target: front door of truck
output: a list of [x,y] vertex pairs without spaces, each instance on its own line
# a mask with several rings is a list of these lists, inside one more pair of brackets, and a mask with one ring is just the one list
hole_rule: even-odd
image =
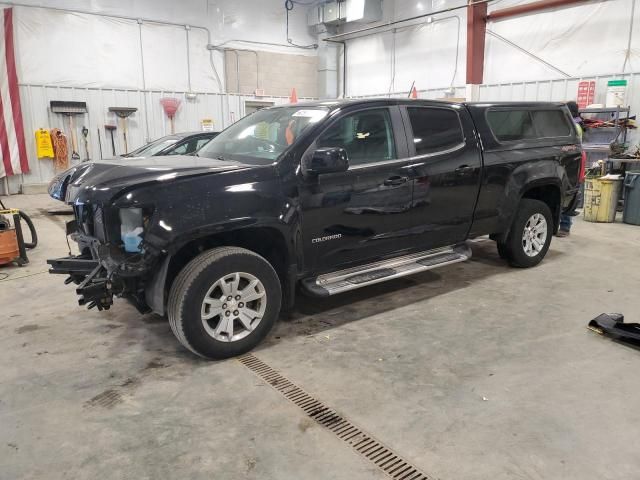
[[397,106],[381,106],[342,113],[325,128],[303,155],[310,155],[319,147],[342,147],[347,151],[350,165],[348,171],[321,175],[308,179],[300,178],[300,193],[303,216],[303,236],[306,270],[318,272],[330,271],[351,265],[376,260],[405,248],[406,233],[412,226],[412,184],[406,171],[408,152],[400,111]]
[[464,106],[439,104],[430,105],[403,106],[401,110],[407,127],[409,150],[411,156],[407,170],[413,185],[413,209],[414,221],[413,236],[416,246],[427,249],[454,244],[465,240],[471,226],[481,180],[481,155],[476,140],[472,121]]

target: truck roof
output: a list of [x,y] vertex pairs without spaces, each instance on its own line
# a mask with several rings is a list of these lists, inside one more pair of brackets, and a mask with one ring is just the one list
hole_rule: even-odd
[[[539,108],[544,106],[557,108],[566,105],[562,102],[459,102],[443,100],[420,99],[398,98],[369,98],[367,99],[348,99],[324,100],[296,103],[295,106],[300,107],[326,107],[332,110],[346,106],[369,105],[435,105],[439,104],[446,105],[464,105],[479,108],[486,108],[494,106],[530,108]],[[271,108],[293,106],[290,104],[276,106]]]

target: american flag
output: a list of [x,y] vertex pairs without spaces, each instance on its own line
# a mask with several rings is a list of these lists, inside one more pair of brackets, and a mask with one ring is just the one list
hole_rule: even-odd
[[25,139],[15,59],[13,28],[13,8],[1,9],[3,20],[0,25],[0,75],[0,177],[29,172],[29,167]]

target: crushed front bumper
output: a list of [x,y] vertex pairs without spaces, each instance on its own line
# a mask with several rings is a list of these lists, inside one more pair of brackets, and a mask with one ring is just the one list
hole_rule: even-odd
[[76,292],[80,297],[78,301],[79,305],[85,305],[90,309],[96,307],[100,310],[108,310],[113,303],[113,293],[111,287],[111,283],[108,278],[108,272],[98,260],[90,259],[80,256],[69,256],[56,259],[50,259],[46,261],[51,267],[48,273],[55,274],[64,274],[70,276],[65,280],[65,284],[73,283],[77,284]]

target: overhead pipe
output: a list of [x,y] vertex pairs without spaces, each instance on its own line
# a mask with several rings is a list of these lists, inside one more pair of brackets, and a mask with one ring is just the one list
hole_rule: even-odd
[[359,34],[392,26],[441,14],[468,8],[468,6],[483,4],[487,4],[496,0],[478,0],[476,1],[470,1],[466,4],[434,11],[427,13],[399,20],[392,21],[373,26],[339,34],[324,38],[323,41],[332,42],[337,42],[354,38],[359,38]]
[[494,21],[541,11],[561,7],[565,7],[574,4],[587,3],[591,0],[542,0],[538,1],[516,6],[506,8],[493,11],[487,15],[487,21]]

